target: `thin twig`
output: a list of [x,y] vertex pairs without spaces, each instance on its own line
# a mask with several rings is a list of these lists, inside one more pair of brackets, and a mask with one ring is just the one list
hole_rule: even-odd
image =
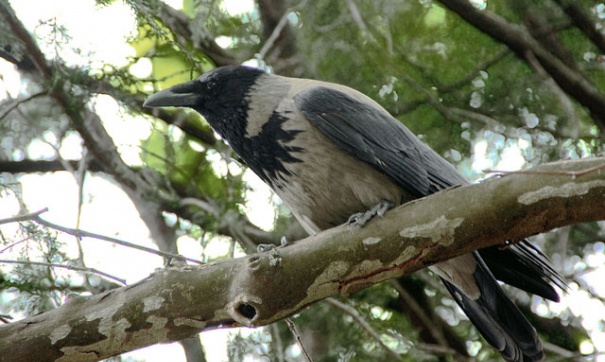
[[573,128],[571,138],[577,139],[579,131],[577,113],[573,104],[568,95],[557,83],[544,68],[533,52],[529,51],[524,52],[526,61],[543,80],[545,85],[549,87],[553,94],[559,98],[561,106],[567,114],[569,124],[577,126]]
[[179,206],[183,207],[186,206],[196,206],[205,211],[215,216],[220,216],[220,212],[218,208],[214,205],[209,202],[193,197],[187,197],[179,200]]
[[449,347],[440,345],[421,342],[416,342],[415,345],[416,348],[424,351],[434,355],[443,356],[455,355],[455,361],[474,361],[473,359],[467,356],[462,355],[455,350]]
[[35,98],[48,94],[47,90],[41,92],[35,93],[23,98],[15,100],[13,103],[8,106],[4,112],[0,114],[0,121],[6,117],[6,116],[20,105],[29,101]]
[[278,362],[284,362],[285,360],[282,340],[281,339],[279,330],[278,325],[277,323],[270,324],[272,342],[273,341],[275,346],[274,349],[276,356]]
[[436,342],[441,346],[449,346],[449,345],[442,331],[412,296],[400,283],[395,280],[391,280],[391,286],[399,293],[399,297],[420,321],[425,329],[429,332]]
[[495,119],[486,115],[481,113],[459,108],[453,107],[449,107],[451,114],[457,117],[461,120],[476,121],[482,123],[486,125],[492,129],[497,129],[497,127],[500,123]]
[[41,234],[41,232],[37,232],[22,239],[12,243],[0,250],[0,254],[1,254],[7,250],[21,243],[29,240],[36,236],[42,235]]
[[275,42],[281,33],[281,32],[287,23],[288,19],[289,11],[287,11],[282,17],[277,25],[259,52],[259,58],[264,59],[267,53],[273,46]]
[[13,217],[4,219],[0,219],[0,225],[2,224],[9,223],[26,221],[31,220],[36,218],[43,213],[48,211],[48,208],[45,208],[38,211],[21,215],[20,215]]
[[66,265],[32,261],[28,261],[8,260],[0,259],[0,264],[10,264],[33,265],[44,266],[48,267],[57,268],[62,268],[74,271],[78,271],[86,273],[90,273],[102,276],[106,278],[111,279],[123,285],[127,285],[125,280],[104,272],[98,270],[94,268],[85,268]]
[[88,237],[110,242],[119,245],[143,251],[163,257],[178,260],[184,260],[198,264],[205,264],[198,260],[171,253],[161,251],[125,241],[115,238],[89,232],[79,229],[70,228],[55,224],[37,217],[32,220],[44,226],[78,237]]
[[278,23],[273,30],[273,31],[262,47],[258,54],[259,59],[265,59],[267,53],[273,46],[276,40],[277,40],[288,21],[288,16],[294,11],[303,8],[306,4],[308,0],[305,0],[297,5],[291,8],[286,10]]
[[559,357],[555,357],[550,360],[555,361],[585,361],[588,356],[584,356],[577,352],[571,351],[563,348],[552,343],[547,342],[543,342],[544,349],[552,353],[559,355]]
[[579,171],[551,171],[529,170],[521,170],[511,171],[499,170],[487,169],[482,172],[486,173],[491,173],[514,174],[523,174],[538,175],[565,176],[569,176],[574,179],[591,173],[605,168],[605,164],[589,168]]
[[290,318],[289,318],[284,319],[284,320],[288,326],[291,332],[295,337],[300,347],[303,354],[308,362],[313,362],[312,358],[310,356],[306,350],[303,344],[299,334],[296,329],[295,325],[294,324]]
[[[76,220],[76,229],[80,229],[81,223],[82,212],[82,208],[84,201],[84,183],[86,175],[87,167],[87,161],[88,157],[87,148],[83,146],[82,152],[82,156],[79,163],[77,170],[73,169],[71,172],[78,186],[78,200]],[[75,237],[76,242],[78,250],[78,258],[79,266],[85,268],[87,267],[84,258],[84,250],[82,245],[81,238]],[[91,288],[90,281],[86,277],[85,283],[87,287]]]
[[357,25],[362,33],[369,36],[373,42],[377,42],[373,35],[369,32],[367,27],[356,4],[351,0],[347,0],[346,3],[349,10],[354,21]]
[[385,344],[382,340],[378,334],[360,314],[354,308],[339,301],[334,298],[328,298],[324,301],[339,309],[352,317],[359,325],[363,329],[383,347],[387,351],[398,361],[403,361],[400,355]]
[[0,314],[0,322],[6,324],[10,323],[10,320],[15,319],[12,316],[4,314]]

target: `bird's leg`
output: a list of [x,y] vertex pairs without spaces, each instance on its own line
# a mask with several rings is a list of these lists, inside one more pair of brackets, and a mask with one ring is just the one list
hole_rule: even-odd
[[277,246],[273,244],[258,244],[257,247],[257,252],[259,253],[263,253],[275,249]]
[[289,245],[289,241],[287,240],[286,236],[282,236],[280,240],[280,243],[282,247]]
[[348,224],[352,225],[356,225],[362,227],[375,216],[379,216],[382,217],[387,211],[395,206],[394,202],[383,200],[369,210],[365,212],[357,213],[350,216],[348,220]]

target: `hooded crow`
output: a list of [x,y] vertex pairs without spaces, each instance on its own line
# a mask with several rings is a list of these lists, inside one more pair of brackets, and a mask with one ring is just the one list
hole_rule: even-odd
[[[379,213],[384,206],[398,205],[456,185],[469,184],[453,166],[426,145],[375,101],[357,91],[342,85],[305,79],[287,78],[244,66],[228,66],[213,70],[192,81],[180,84],[152,95],[145,103],[146,107],[189,107],[199,112],[260,178],[270,186],[289,208],[310,235],[347,222],[353,213],[364,223],[369,209]],[[497,247],[487,248],[434,265],[430,269],[441,278],[447,289],[485,339],[508,361],[541,361],[544,357],[542,343],[535,330],[498,284],[497,279],[555,302],[560,298],[552,285],[564,286],[563,278],[553,270],[544,254],[526,240],[501,250]]]

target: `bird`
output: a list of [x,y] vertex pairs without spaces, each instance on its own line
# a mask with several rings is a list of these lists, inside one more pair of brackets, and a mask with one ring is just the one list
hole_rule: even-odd
[[[144,103],[144,107],[188,107],[198,112],[256,174],[278,195],[310,236],[347,222],[363,224],[376,215],[380,215],[390,208],[454,186],[470,184],[456,168],[413,134],[410,130],[375,101],[358,91],[343,85],[315,80],[281,76],[256,68],[243,65],[231,65],[214,69],[193,80],[176,85],[151,95]],[[498,246],[486,248],[433,265],[429,268],[441,279],[450,294],[487,342],[499,351],[505,361],[542,361],[544,357],[542,342],[536,331],[499,285],[498,280],[549,300],[559,301],[558,288],[564,288],[564,279],[553,269],[548,259],[536,246],[525,240],[503,248]]]

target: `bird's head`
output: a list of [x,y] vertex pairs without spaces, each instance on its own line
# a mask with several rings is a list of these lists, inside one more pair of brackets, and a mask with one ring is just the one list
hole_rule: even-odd
[[245,127],[248,108],[247,94],[257,81],[259,77],[265,74],[262,70],[244,66],[228,66],[219,68],[206,73],[194,80],[176,85],[152,95],[144,103],[144,107],[189,107],[201,114],[219,134],[229,140],[231,133],[236,132],[238,128]]

